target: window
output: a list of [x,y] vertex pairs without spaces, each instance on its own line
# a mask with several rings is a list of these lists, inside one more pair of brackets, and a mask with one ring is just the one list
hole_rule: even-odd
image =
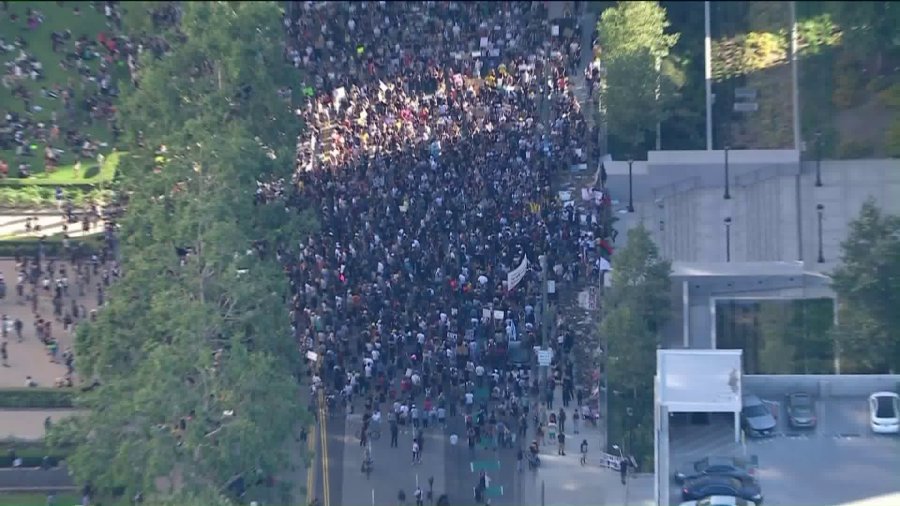
[[897,418],[898,416],[898,398],[883,396],[881,397],[876,397],[876,418],[887,419]]
[[743,411],[745,415],[750,418],[761,417],[770,414],[769,410],[765,406],[761,404],[757,404],[744,407]]

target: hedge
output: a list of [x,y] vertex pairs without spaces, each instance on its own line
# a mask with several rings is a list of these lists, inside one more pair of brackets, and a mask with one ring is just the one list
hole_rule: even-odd
[[4,388],[0,389],[0,408],[39,408],[43,409],[62,408],[72,408],[74,404],[74,398],[77,392],[76,388],[22,387],[15,388]]
[[44,442],[16,441],[5,441],[0,443],[0,468],[12,468],[14,460],[11,453],[14,450],[16,458],[22,459],[21,467],[27,468],[40,467],[44,464],[44,457],[47,456],[47,465],[54,467],[67,458],[71,452],[71,448],[56,448],[48,447]]
[[[40,241],[38,237],[26,237],[0,240],[0,257],[12,257],[17,254],[28,256],[33,256],[37,254]],[[84,255],[96,254],[103,249],[103,238],[99,235],[68,239],[70,252],[77,249]],[[44,239],[44,254],[48,256],[59,257],[67,254],[64,250],[62,237],[55,235]]]

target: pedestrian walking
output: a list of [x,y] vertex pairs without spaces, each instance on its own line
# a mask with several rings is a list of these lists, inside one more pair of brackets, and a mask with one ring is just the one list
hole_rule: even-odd
[[562,432],[560,432],[557,437],[558,445],[558,455],[566,456],[565,455],[565,434]]
[[619,469],[621,478],[621,482],[624,486],[626,483],[627,473],[629,464],[626,459],[622,458],[620,462]]
[[2,366],[9,367],[8,360],[7,342],[5,340],[0,346],[0,360],[2,360]]
[[413,465],[417,464],[421,462],[420,455],[420,449],[418,441],[417,442],[414,438],[412,446],[412,463]]
[[579,411],[577,408],[573,410],[572,420],[573,422],[573,428],[574,434],[579,434],[580,416]]
[[586,439],[583,439],[583,440],[580,446],[581,460],[581,464],[582,466],[586,465],[586,461],[588,450],[588,443]]
[[423,493],[420,487],[418,485],[415,490],[414,494],[416,505],[417,506],[423,506]]
[[517,472],[522,472],[523,468],[523,465],[524,453],[521,447],[518,448],[516,460],[517,458]]
[[398,440],[399,428],[396,421],[392,419],[390,423],[390,432],[391,436],[390,447],[393,448],[398,448]]
[[399,506],[405,506],[406,504],[406,496],[405,492],[401,489],[398,493],[398,500]]
[[558,413],[559,429],[560,433],[565,432],[565,424],[567,416],[563,408],[560,408]]

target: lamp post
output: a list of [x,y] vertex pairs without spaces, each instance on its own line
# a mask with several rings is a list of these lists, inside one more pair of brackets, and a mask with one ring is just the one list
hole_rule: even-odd
[[816,206],[818,217],[818,263],[825,263],[823,245],[823,217],[824,205],[819,204]]
[[729,183],[729,150],[730,148],[727,144],[724,148],[724,159],[725,181],[725,186],[724,199],[727,200],[731,199]]
[[816,176],[815,186],[819,187],[823,186],[821,178],[821,131],[816,131],[815,136]]
[[632,171],[633,159],[629,158],[628,163],[628,170],[629,192],[629,202],[627,210],[630,214],[634,212],[633,201],[633,178]]
[[726,232],[726,262],[730,262],[731,258],[730,251],[730,247],[731,243],[730,234],[731,223],[732,221],[731,217],[726,217],[724,220]]

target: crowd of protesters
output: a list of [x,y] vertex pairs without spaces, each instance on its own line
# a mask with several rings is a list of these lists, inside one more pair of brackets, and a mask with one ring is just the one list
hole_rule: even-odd
[[[552,270],[559,282],[599,277],[601,238],[606,236],[597,219],[563,203],[551,193],[551,176],[589,159],[584,143],[587,125],[568,77],[580,62],[579,29],[571,16],[556,25],[539,2],[388,2],[366,3],[309,2],[291,5],[284,21],[291,40],[285,57],[316,80],[303,86],[308,103],[298,110],[309,130],[299,141],[295,181],[258,182],[257,201],[279,200],[318,210],[321,232],[296,243],[276,246],[292,287],[291,323],[303,350],[314,352],[320,366],[312,375],[312,393],[322,389],[332,408],[360,409],[365,418],[360,443],[365,446],[367,424],[387,418],[395,440],[397,425],[412,425],[418,430],[464,414],[470,447],[483,435],[508,446],[514,432],[525,436],[530,422],[540,435],[553,402],[534,402],[539,383],[531,373],[533,346],[540,343],[541,268]],[[573,332],[563,324],[552,344],[557,351],[552,382],[562,385],[566,404],[577,396],[576,412],[589,394],[576,388],[569,351],[573,345]],[[421,456],[422,437],[417,435],[413,444]],[[583,413],[595,421],[597,412],[587,409]],[[528,265],[520,282],[518,266]]]

